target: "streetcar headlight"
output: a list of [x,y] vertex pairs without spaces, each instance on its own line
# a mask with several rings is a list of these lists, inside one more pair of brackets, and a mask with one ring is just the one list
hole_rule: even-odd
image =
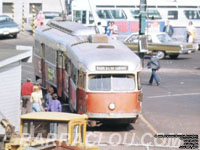
[[110,110],[114,110],[115,109],[115,105],[116,104],[113,103],[109,104],[109,108]]

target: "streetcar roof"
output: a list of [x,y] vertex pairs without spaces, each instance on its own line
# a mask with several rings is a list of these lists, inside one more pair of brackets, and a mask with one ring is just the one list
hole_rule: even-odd
[[122,43],[120,41],[109,39],[109,43],[108,44],[102,43],[85,43],[78,45],[74,46],[74,53],[78,58],[78,59],[81,63],[83,65],[90,71],[96,71],[96,67],[99,66],[128,66],[128,70],[131,71],[135,70],[139,67],[140,63],[140,61],[139,57]]
[[[86,71],[92,71],[90,72],[96,71],[96,66],[101,66],[105,65],[114,66],[128,66],[128,71],[134,71],[137,69],[141,70],[140,61],[139,57],[126,46],[122,43],[120,41],[109,39],[107,43],[93,43],[89,42],[88,37],[94,32],[86,32],[91,29],[80,24],[69,22],[55,22],[55,26],[47,25],[49,26],[44,26],[36,30],[36,34],[35,39],[42,43],[43,43],[56,50],[61,50],[65,52],[67,56],[71,59],[76,67],[80,68]],[[81,35],[75,34],[71,33],[81,33]],[[60,26],[56,28],[56,24]],[[82,34],[83,32],[89,35]]]

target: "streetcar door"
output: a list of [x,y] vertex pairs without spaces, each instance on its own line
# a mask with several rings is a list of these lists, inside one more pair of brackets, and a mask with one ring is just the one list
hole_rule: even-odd
[[59,97],[63,97],[64,83],[65,83],[64,80],[64,65],[65,67],[64,62],[64,55],[62,51],[57,51],[57,66],[56,64],[57,72],[57,90],[58,90],[57,92]]
[[77,111],[79,114],[83,114],[86,113],[86,95],[85,86],[86,74],[84,72],[80,71],[79,70],[78,77],[78,81],[77,96],[77,102],[78,100],[77,105],[78,105],[77,107]]
[[41,44],[41,54],[40,52],[41,60],[41,70],[42,84],[45,88],[46,86],[46,79],[45,66],[45,45],[43,44]]

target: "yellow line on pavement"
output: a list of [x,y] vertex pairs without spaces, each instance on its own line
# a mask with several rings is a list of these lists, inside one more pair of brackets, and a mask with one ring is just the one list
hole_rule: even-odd
[[[146,120],[142,114],[140,114],[139,118],[149,127],[154,134],[158,134],[157,130]],[[164,141],[161,137],[160,139],[164,144]]]

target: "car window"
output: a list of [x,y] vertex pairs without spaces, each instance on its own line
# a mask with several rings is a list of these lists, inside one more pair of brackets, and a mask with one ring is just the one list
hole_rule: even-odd
[[6,16],[0,16],[0,23],[7,22],[11,22],[12,20],[12,19]]
[[136,34],[133,35],[126,40],[126,42],[131,43],[137,43],[138,41],[138,35],[134,35]]

